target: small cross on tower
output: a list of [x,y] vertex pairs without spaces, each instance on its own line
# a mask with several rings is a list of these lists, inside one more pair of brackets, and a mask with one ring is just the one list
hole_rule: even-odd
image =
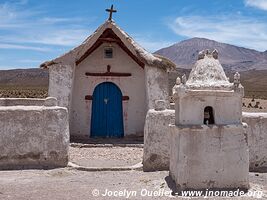
[[110,9],[106,9],[106,11],[110,13],[109,16],[108,20],[111,21],[112,21],[112,15],[114,11],[114,13],[118,11],[114,9],[113,8],[113,4]]

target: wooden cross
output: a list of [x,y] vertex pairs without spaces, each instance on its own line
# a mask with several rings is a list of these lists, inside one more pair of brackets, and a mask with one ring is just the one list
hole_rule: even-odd
[[111,21],[112,20],[112,16],[113,12],[115,13],[118,11],[114,9],[113,8],[113,4],[110,9],[106,9],[107,12],[109,12],[109,19],[107,20]]

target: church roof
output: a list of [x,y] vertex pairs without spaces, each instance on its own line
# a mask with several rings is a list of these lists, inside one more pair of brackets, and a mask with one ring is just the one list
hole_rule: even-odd
[[142,67],[146,65],[152,66],[160,68],[167,70],[175,69],[176,65],[168,59],[161,56],[152,54],[147,51],[143,48],[137,43],[112,20],[108,20],[103,24],[90,36],[80,45],[67,53],[61,56],[50,61],[45,62],[39,66],[45,68],[49,68],[49,66],[56,64],[62,64],[77,65],[81,63],[86,57],[102,44],[105,42],[114,42],[118,44],[130,57]]
[[217,50],[214,50],[211,54],[210,50],[200,51],[198,60],[192,69],[192,70],[186,83],[187,88],[198,89],[210,89],[231,88],[232,86],[225,74],[223,68],[218,59],[218,54]]

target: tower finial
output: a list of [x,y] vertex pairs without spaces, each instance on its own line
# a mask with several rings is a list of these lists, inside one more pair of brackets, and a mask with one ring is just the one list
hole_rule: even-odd
[[112,16],[114,11],[115,14],[117,11],[118,10],[113,9],[113,4],[110,9],[106,9],[107,12],[109,12],[109,16],[108,21],[112,21]]

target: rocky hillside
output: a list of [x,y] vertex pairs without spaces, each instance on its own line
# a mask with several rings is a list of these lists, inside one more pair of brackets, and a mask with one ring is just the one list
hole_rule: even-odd
[[191,39],[182,41],[171,46],[166,48],[161,49],[156,52],[155,53],[166,57],[173,61],[180,68],[191,69],[197,58],[198,52],[204,49],[217,49],[219,52],[219,59],[221,63],[226,69],[230,70],[245,71],[254,69],[259,70],[267,70],[267,51],[261,52],[254,50],[223,43],[220,43],[215,41],[202,38],[193,38]]
[[36,68],[32,69],[24,69],[4,70],[0,70],[0,98],[46,98],[48,95],[48,70],[38,69],[40,68]]
[[30,69],[24,69],[4,70],[0,70],[0,86],[15,86],[22,87],[26,86],[37,87],[47,87],[48,85],[48,70],[46,70],[38,68],[34,68]]

